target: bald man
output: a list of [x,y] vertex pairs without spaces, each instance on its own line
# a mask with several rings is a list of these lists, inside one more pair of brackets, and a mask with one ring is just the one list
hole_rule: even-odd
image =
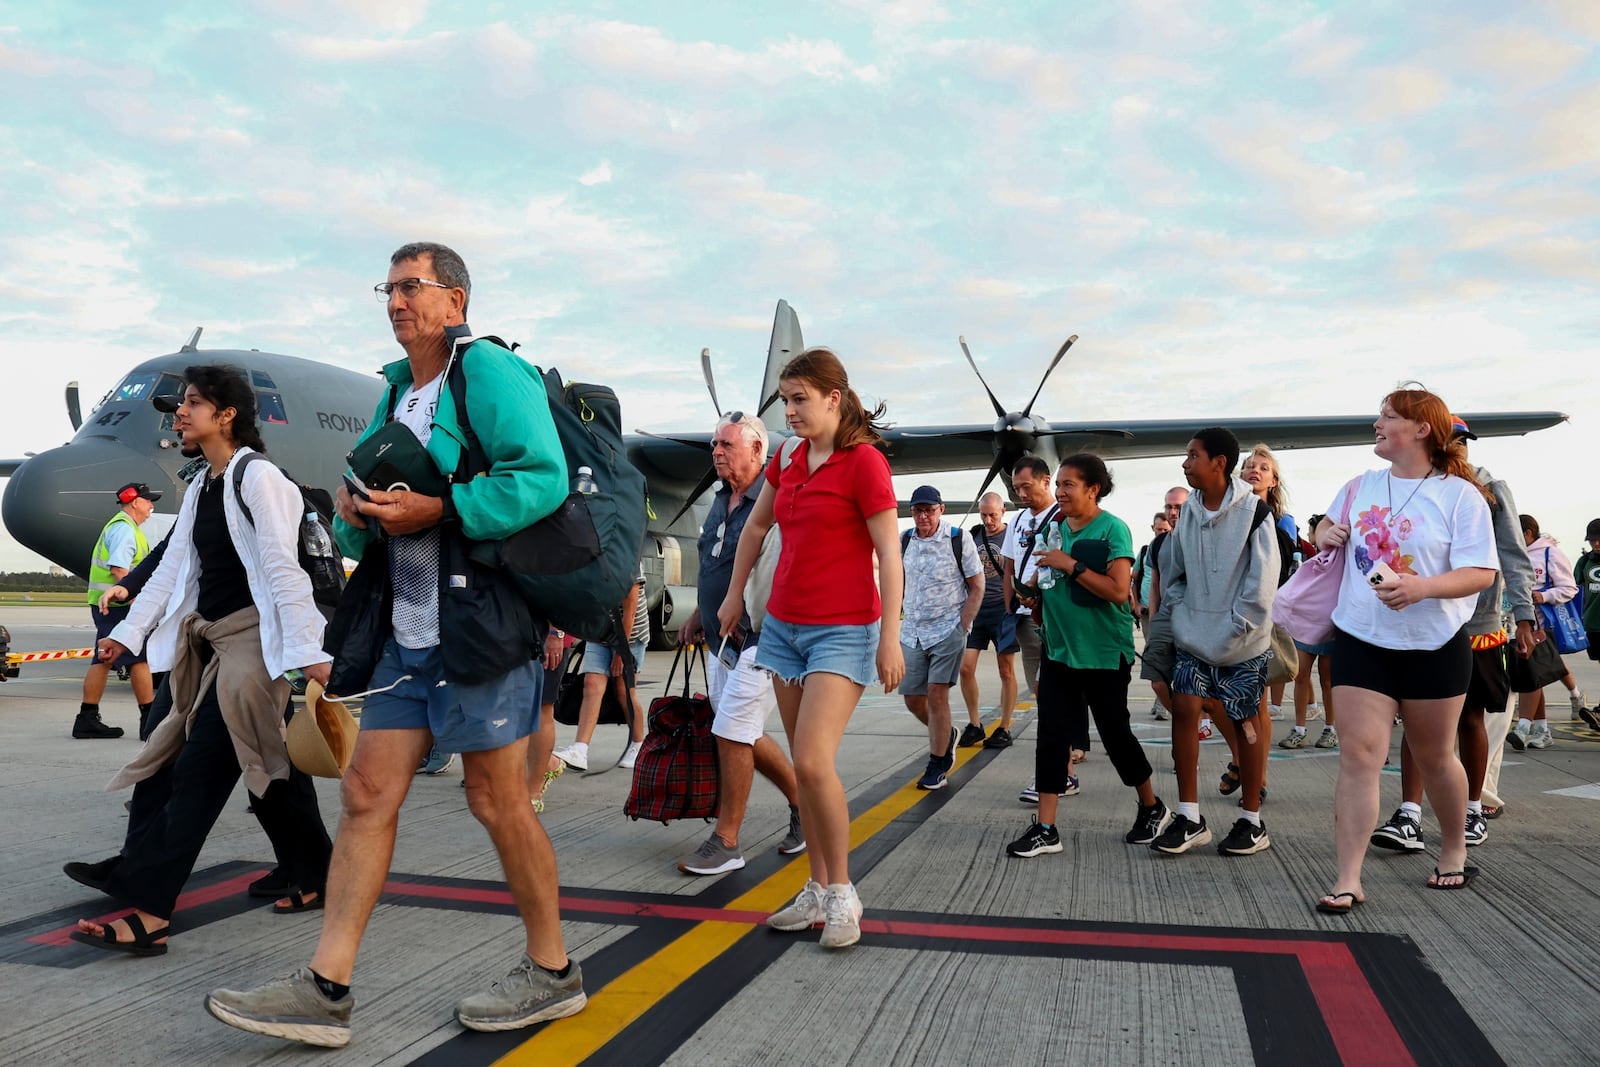
[[[1004,502],[997,492],[987,492],[979,501],[980,524],[973,526],[970,531],[985,575],[984,598],[967,641],[960,671],[960,686],[970,721],[959,741],[963,748],[981,743],[987,748],[1002,749],[1012,745],[1010,730],[1018,692],[1014,663],[1020,647],[1017,637],[1015,606],[1007,601],[1003,548],[1007,532]],[[985,738],[979,708],[979,687],[976,676],[979,654],[990,645],[994,646],[1001,687],[999,725]]]

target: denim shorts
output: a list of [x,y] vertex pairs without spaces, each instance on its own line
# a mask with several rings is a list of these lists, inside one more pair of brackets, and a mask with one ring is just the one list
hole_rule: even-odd
[[1243,721],[1259,713],[1261,696],[1265,691],[1269,655],[1265,652],[1240,663],[1222,666],[1207,663],[1180,649],[1177,653],[1171,688],[1175,693],[1215,699],[1221,702],[1231,721]]
[[763,625],[755,663],[756,668],[769,672],[779,680],[788,684],[803,683],[804,678],[812,673],[823,672],[842,676],[863,687],[877,682],[876,657],[880,634],[880,622],[863,625],[841,624],[791,624],[769,614]]
[[966,640],[965,647],[972,650],[985,650],[992,642],[998,655],[1016,654],[1020,649],[1017,634],[1017,615],[1013,612],[985,613],[980,611]]
[[444,682],[442,657],[437,647],[410,649],[388,640],[371,682],[372,689],[387,686],[405,674],[412,676],[391,690],[367,698],[360,719],[361,730],[424,729],[431,731],[436,748],[450,752],[488,751],[501,748],[537,730],[544,668],[534,659],[490,681],[471,686]]
[[[580,668],[580,674],[609,674],[612,661],[616,654],[613,650],[606,646],[591,642],[586,648]],[[640,640],[629,645],[637,670],[643,670],[647,641]]]

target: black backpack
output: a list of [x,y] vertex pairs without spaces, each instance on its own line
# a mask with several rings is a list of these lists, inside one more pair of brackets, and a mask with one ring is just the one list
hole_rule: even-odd
[[[304,507],[298,524],[297,555],[301,567],[310,578],[314,603],[327,620],[331,620],[346,582],[343,558],[334,539],[332,498],[325,490],[297,482],[286,472],[271,464],[299,490]],[[255,527],[253,515],[242,494],[242,486],[245,469],[252,462],[258,460],[270,461],[263,453],[253,451],[240,457],[234,468],[232,481],[236,502],[247,521]],[[313,522],[309,518],[313,513],[316,517]]]
[[[607,646],[623,657],[625,670],[635,669],[628,643],[631,620],[621,618],[621,607],[637,577],[646,527],[646,483],[643,475],[629,460],[623,443],[620,404],[613,390],[600,384],[562,383],[558,370],[542,371],[549,409],[564,450],[569,479],[575,479],[579,467],[589,467],[598,489],[586,495],[573,490],[555,513],[501,541],[475,543],[468,554],[474,561],[504,570],[513,576],[536,621],[544,620],[582,640]],[[467,418],[466,393],[469,386],[460,358],[452,361],[448,382],[472,471],[488,469],[481,445]],[[473,343],[493,343],[510,352],[516,348],[491,335]]]
[[[963,532],[960,528],[952,526],[950,540],[951,548],[956,561],[958,574],[961,574],[962,558],[961,537]],[[901,533],[901,549],[903,558],[915,529],[907,529]]]
[[1264,522],[1274,517],[1273,527],[1277,540],[1280,553],[1280,570],[1278,586],[1284,585],[1298,568],[1293,556],[1299,549],[1298,540],[1292,537],[1276,522],[1271,506],[1258,498],[1255,512],[1250,529],[1251,535]]

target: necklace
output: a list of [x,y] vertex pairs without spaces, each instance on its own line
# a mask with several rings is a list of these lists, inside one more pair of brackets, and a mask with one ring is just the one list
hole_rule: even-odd
[[1385,521],[1390,528],[1394,527],[1400,516],[1422,486],[1432,475],[1431,469],[1418,483],[1404,501],[1398,510],[1393,507],[1392,482],[1392,472],[1386,473],[1386,485],[1388,500],[1390,506],[1389,513]]

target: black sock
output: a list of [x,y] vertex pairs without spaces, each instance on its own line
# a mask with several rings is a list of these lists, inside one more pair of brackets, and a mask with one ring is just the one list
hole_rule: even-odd
[[541,968],[558,979],[564,979],[570,975],[572,970],[572,961],[569,956],[567,963],[560,969],[556,970],[541,966]]
[[336,1002],[345,998],[350,992],[350,986],[333,982],[316,973],[313,969],[312,975],[316,985],[321,993],[330,1000]]

